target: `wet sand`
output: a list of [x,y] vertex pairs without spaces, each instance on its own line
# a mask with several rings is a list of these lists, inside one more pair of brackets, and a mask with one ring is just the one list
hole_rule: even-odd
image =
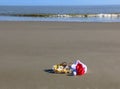
[[[120,61],[120,23],[77,23],[57,22],[0,22],[0,89],[120,89]],[[83,62],[88,66],[88,73],[83,76],[68,76],[65,74],[53,74],[44,71],[51,68],[53,64],[59,63],[63,61],[72,62],[77,59],[79,59]]]

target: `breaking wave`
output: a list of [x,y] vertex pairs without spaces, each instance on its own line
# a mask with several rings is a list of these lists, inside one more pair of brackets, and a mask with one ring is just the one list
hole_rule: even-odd
[[16,16],[29,17],[59,17],[64,18],[62,17],[67,18],[77,17],[81,18],[79,17],[84,18],[94,17],[105,18],[119,18],[120,17],[120,13],[112,13],[110,14],[0,14],[0,15],[9,16]]

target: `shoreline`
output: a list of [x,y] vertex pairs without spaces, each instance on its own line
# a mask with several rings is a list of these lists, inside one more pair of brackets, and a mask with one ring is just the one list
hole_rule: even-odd
[[0,23],[8,23],[12,22],[15,23],[13,22],[22,23],[30,23],[28,22],[33,23],[71,23],[75,24],[76,22],[76,24],[78,23],[85,24],[83,23],[88,24],[86,23],[91,24],[109,24],[113,23],[116,24],[114,23],[119,24],[120,22],[83,22],[69,21],[0,21]]

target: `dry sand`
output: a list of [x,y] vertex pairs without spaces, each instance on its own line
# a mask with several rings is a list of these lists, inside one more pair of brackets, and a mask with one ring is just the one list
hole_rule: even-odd
[[[120,89],[120,34],[120,23],[77,23],[57,22],[0,22],[0,89]],[[79,59],[83,62],[88,66],[88,73],[83,76],[69,76],[62,74],[53,74],[43,71],[51,68],[53,64],[59,63],[63,61],[71,62],[77,59]]]

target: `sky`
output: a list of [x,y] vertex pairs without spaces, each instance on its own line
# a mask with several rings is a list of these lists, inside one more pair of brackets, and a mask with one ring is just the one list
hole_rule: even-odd
[[41,5],[39,6],[44,5],[120,5],[120,0],[0,0],[0,5]]

